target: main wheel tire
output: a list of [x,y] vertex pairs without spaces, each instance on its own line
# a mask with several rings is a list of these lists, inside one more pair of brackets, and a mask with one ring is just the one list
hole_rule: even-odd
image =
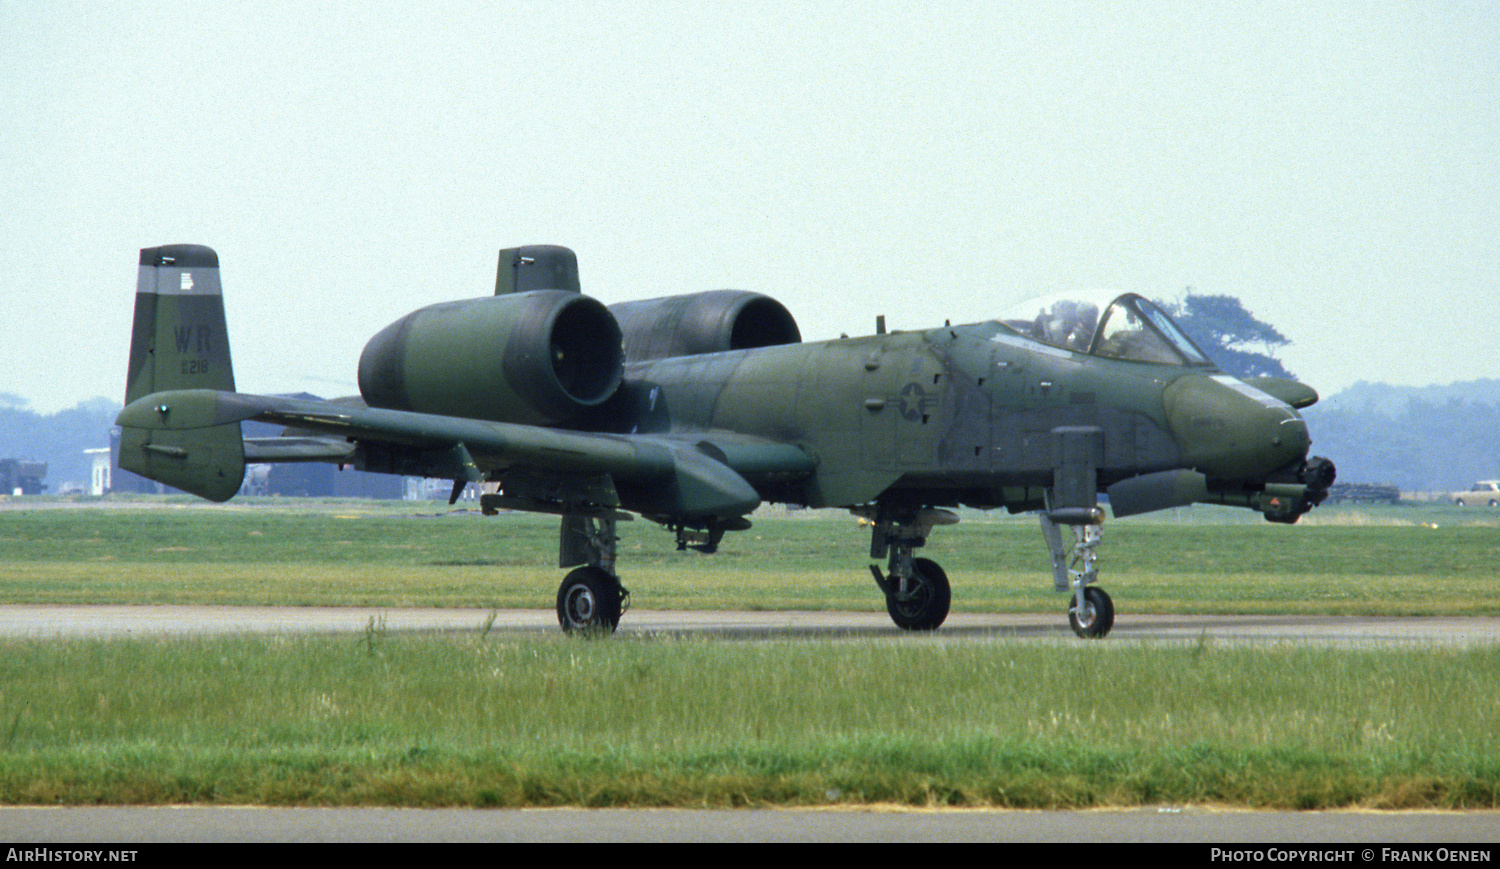
[[621,615],[622,590],[618,578],[599,568],[590,566],[575,569],[564,578],[558,590],[556,605],[559,622],[564,632],[609,635],[616,631]]
[[[951,588],[947,576],[937,563],[928,559],[913,559],[913,581],[910,595],[904,600],[898,598],[898,594],[887,594],[886,599],[888,612],[895,624],[902,629],[914,631],[934,630],[942,624],[949,612],[951,601]],[[896,577],[890,577],[891,583],[897,583]]]
[[1075,604],[1069,607],[1069,623],[1076,635],[1082,638],[1101,638],[1108,634],[1113,624],[1115,614],[1112,599],[1104,590],[1095,586],[1089,586],[1084,590],[1085,612],[1080,615]]

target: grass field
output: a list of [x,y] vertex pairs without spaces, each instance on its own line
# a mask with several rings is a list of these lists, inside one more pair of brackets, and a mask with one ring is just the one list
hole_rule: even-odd
[[[0,510],[0,603],[189,603],[291,605],[549,607],[562,572],[556,566],[556,518],[513,513],[489,518],[436,503],[263,501],[220,507],[185,501],[118,502],[101,509]],[[1500,615],[1500,584],[1493,580],[1500,558],[1500,511],[1439,506],[1319,510],[1316,521],[1289,527],[1268,524],[1248,511],[1202,508],[1107,523],[1100,561],[1101,581],[1123,611],[1175,613],[1310,613],[1364,615]],[[832,609],[883,610],[884,602],[867,572],[869,533],[846,514],[773,512],[742,533],[728,535],[717,555],[675,551],[670,533],[644,520],[621,524],[619,569],[637,608]],[[974,513],[958,525],[937,529],[922,554],[941,563],[954,584],[955,611],[1056,612],[1064,605],[1051,588],[1050,564],[1034,517]]]
[[[744,642],[621,636],[607,642],[485,633],[440,636],[388,634],[375,622],[362,636],[0,641],[0,802],[12,804],[253,803],[285,805],[690,806],[870,804],[1054,807],[1188,803],[1257,807],[1500,808],[1500,648],[1355,650],[1106,641],[1056,644],[912,637],[885,640]],[[0,503],[0,601],[513,606],[548,606],[558,578],[554,518],[450,513],[445,505],[263,502],[228,508],[150,500],[32,510]],[[1438,506],[1317,512],[1319,523],[1273,527],[1245,513],[1196,510],[1107,524],[1103,582],[1129,611],[1496,615],[1500,603],[1492,573],[1500,545],[1497,514]],[[846,515],[769,515],[714,556],[673,552],[670,535],[643,521],[622,526],[621,567],[640,607],[883,608],[865,567],[868,536]],[[1034,518],[966,516],[962,525],[939,529],[926,551],[953,577],[955,609],[1060,612]]]
[[1500,650],[1365,651],[1096,643],[1056,646],[1009,642],[741,642],[622,637],[608,642],[473,635],[16,642],[0,645],[0,802],[27,804],[204,803],[297,805],[650,806],[885,804],[1046,808],[1182,803],[1288,808],[1500,808]]

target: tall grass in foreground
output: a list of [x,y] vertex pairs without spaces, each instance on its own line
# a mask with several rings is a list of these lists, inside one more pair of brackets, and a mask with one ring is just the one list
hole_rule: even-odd
[[832,642],[738,642],[620,637],[605,643],[552,638],[387,635],[374,624],[364,637],[13,641],[0,644],[0,803],[257,803],[287,805],[653,806],[806,805],[837,803],[1040,807],[1196,803],[1291,807],[1500,807],[1500,650],[1355,650],[1199,645],[947,643],[938,637]]

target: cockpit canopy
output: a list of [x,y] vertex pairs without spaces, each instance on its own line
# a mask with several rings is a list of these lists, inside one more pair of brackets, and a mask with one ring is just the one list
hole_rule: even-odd
[[1100,291],[1093,293],[1059,295],[1029,301],[1012,309],[1001,317],[1002,323],[1024,336],[1059,348],[1103,357],[1176,366],[1213,364],[1158,305],[1137,294]]

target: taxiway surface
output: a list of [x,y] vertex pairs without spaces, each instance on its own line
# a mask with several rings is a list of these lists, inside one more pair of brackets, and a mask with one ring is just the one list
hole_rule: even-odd
[[[378,623],[386,631],[479,631],[558,632],[557,618],[553,610],[159,605],[14,605],[0,605],[0,637],[113,637],[117,636],[358,632]],[[1277,642],[1365,645],[1478,645],[1500,643],[1500,617],[1375,617],[1271,615],[1169,615],[1131,614],[1119,616],[1109,639],[1118,640]],[[719,635],[727,638],[904,637],[924,636],[945,640],[1009,638],[1076,641],[1061,614],[994,614],[952,613],[940,630],[926,635],[912,635],[894,627],[885,612],[771,612],[631,610],[621,622],[620,635],[681,634]]]

